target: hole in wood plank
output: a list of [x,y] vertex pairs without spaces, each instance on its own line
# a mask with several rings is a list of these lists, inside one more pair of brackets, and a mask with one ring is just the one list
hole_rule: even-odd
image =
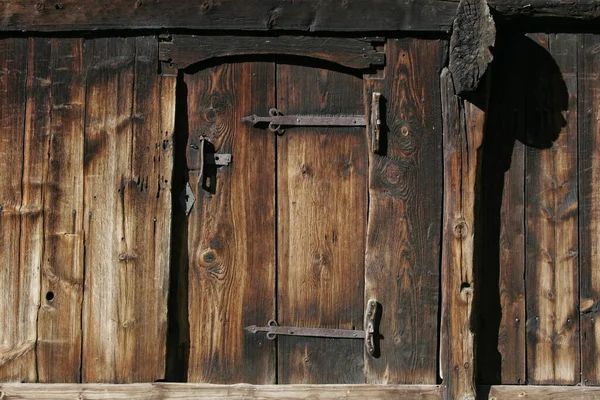
[[55,297],[53,292],[52,291],[48,291],[50,292],[47,292],[45,297],[48,302],[52,302],[54,298]]

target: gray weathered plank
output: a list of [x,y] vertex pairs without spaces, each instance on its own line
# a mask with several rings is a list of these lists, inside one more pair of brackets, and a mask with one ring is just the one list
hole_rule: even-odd
[[85,141],[85,261],[86,265],[83,318],[83,347],[82,378],[84,382],[93,381],[121,383],[139,381],[151,381],[164,378],[167,315],[166,310],[169,271],[168,256],[170,236],[170,176],[172,165],[171,131],[163,130],[159,106],[160,80],[156,70],[157,44],[154,37],[93,39],[85,42],[85,62],[87,77]]
[[372,399],[391,400],[409,400],[417,398],[424,400],[436,400],[441,399],[440,387],[433,385],[308,385],[262,385],[258,386],[246,384],[226,385],[162,383],[141,383],[120,385],[100,384],[0,384],[0,396],[8,399],[23,400],[36,399],[59,400],[78,400],[82,398],[91,400],[122,399],[176,399],[181,400],[208,399],[226,399],[277,400],[283,399],[296,400]]
[[[79,382],[81,358],[81,310],[83,287],[83,152],[84,100],[83,39],[36,39],[36,44],[41,41],[51,55],[46,68],[51,71],[46,110],[45,116],[49,121],[48,131],[49,145],[43,158],[47,165],[47,176],[44,188],[44,254],[42,262],[41,289],[42,297],[38,317],[37,358],[39,382]],[[36,87],[35,93],[44,90]]]
[[[0,39],[0,266],[0,320],[3,326],[0,330],[0,381],[17,381],[34,382],[37,378],[35,359],[35,345],[37,325],[37,309],[40,303],[39,292],[41,246],[43,242],[39,224],[42,215],[41,182],[43,176],[36,146],[44,143],[46,131],[33,133],[31,122],[33,115],[29,111],[28,136],[25,135],[26,101],[26,84],[35,78],[32,65],[28,65],[28,39]],[[30,234],[22,230],[36,228]]]

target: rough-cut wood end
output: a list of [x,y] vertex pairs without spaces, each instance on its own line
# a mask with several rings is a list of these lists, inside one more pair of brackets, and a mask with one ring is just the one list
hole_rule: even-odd
[[493,58],[491,50],[495,44],[496,28],[486,0],[461,0],[453,26],[453,31],[450,42],[450,50],[449,69],[453,76],[456,93],[460,95],[473,92],[477,89],[482,78]]

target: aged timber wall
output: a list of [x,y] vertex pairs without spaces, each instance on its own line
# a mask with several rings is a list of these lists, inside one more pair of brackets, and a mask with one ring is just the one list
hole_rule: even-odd
[[175,78],[158,76],[156,72],[157,45],[155,37],[84,39],[15,38],[0,40],[0,285],[0,379],[4,381],[45,382],[116,382],[153,381],[164,377],[169,264],[172,149]]
[[514,35],[500,36],[493,71],[491,102],[488,110],[481,182],[482,194],[479,221],[478,269],[476,291],[479,290],[478,325],[479,383],[522,384],[599,385],[598,362],[600,355],[597,344],[600,337],[595,322],[598,309],[598,216],[600,201],[598,194],[598,164],[597,143],[600,135],[598,95],[600,91],[600,36],[567,34]]

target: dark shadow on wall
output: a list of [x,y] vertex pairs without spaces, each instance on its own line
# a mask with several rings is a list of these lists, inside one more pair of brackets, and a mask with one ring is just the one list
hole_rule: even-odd
[[186,84],[180,71],[177,79],[176,98],[174,148],[174,166],[172,182],[172,219],[171,238],[172,236],[170,263],[171,267],[168,306],[168,321],[167,344],[166,367],[165,380],[169,382],[187,382],[190,339],[188,315],[188,269],[189,259],[187,242],[188,220],[181,202],[181,196],[189,179],[188,169],[186,163],[187,143],[189,134],[187,97],[188,93]]
[[[543,47],[523,34],[507,33],[499,31],[491,67],[490,94],[486,117],[486,125],[482,152],[483,158],[481,170],[476,183],[479,195],[476,208],[475,245],[475,286],[474,311],[476,335],[476,363],[477,385],[503,384],[501,374],[503,361],[498,350],[500,325],[502,316],[500,293],[500,258],[501,208],[504,194],[505,174],[511,167],[513,149],[517,140],[529,146],[541,149],[550,148],[566,124],[563,113],[568,107],[568,92],[560,70],[550,53]],[[524,276],[515,276],[515,280],[523,280]]]

